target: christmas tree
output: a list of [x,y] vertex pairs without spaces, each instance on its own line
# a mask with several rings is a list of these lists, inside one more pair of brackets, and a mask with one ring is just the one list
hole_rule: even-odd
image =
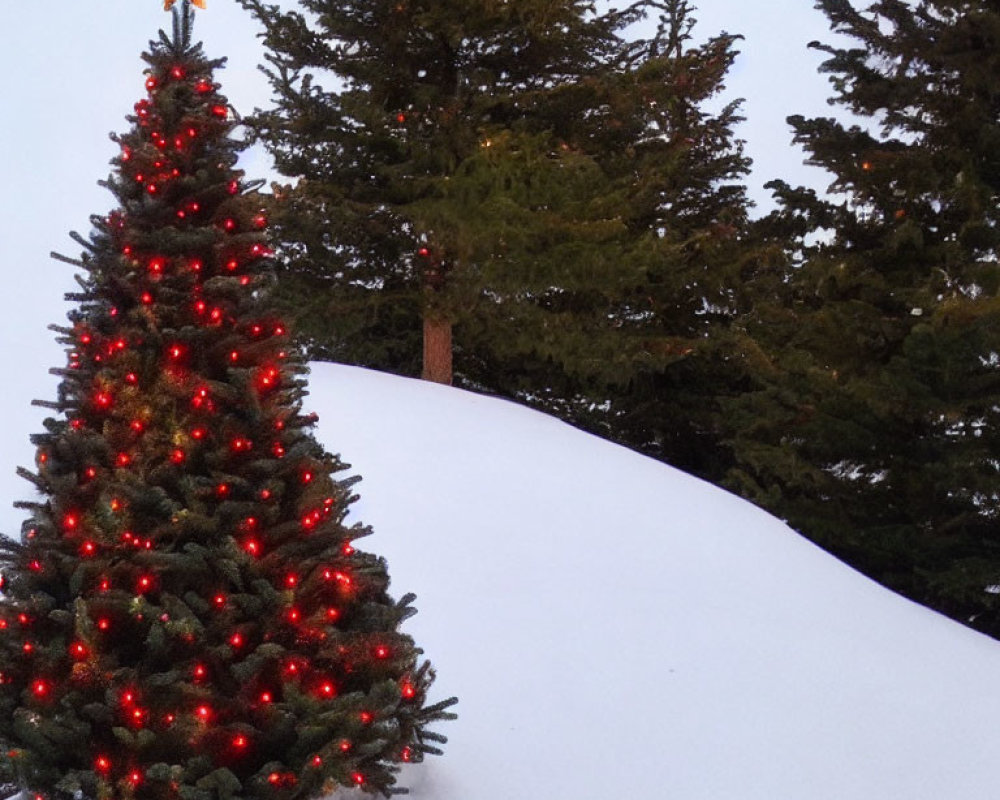
[[998,306],[1000,234],[1000,84],[1000,11],[995,3],[934,0],[911,3],[886,0],[860,8],[845,0],[819,0],[818,5],[847,45],[811,44],[829,56],[820,69],[831,76],[834,100],[864,124],[846,125],[834,119],[789,118],[798,144],[833,176],[833,198],[774,182],[781,208],[763,224],[789,253],[789,304],[773,316],[765,337],[773,354],[770,380],[737,402],[731,414],[740,430],[736,447],[741,463],[730,485],[773,511],[853,565],[892,588],[994,636],[1000,636],[1000,538],[1000,469],[996,457],[1000,441],[1000,310]]
[[42,798],[307,798],[342,785],[391,795],[399,762],[420,761],[443,737],[427,729],[453,701],[426,703],[433,672],[399,624],[413,612],[411,595],[392,601],[385,561],[353,547],[368,528],[344,525],[354,482],[332,477],[345,466],[323,449],[309,431],[317,417],[301,412],[307,367],[269,303],[267,219],[235,163],[240,145],[229,136],[236,122],[212,75],[224,60],[209,60],[191,40],[192,11],[187,0],[174,10],[172,37],[162,32],[146,55],[148,96],[137,103],[108,184],[120,206],[106,217],[97,217],[78,264],[85,271],[68,326],[56,328],[70,351],[53,409],[37,444],[37,472],[21,471],[41,492],[19,540],[2,542],[5,602],[0,608],[0,767],[6,789],[22,789]]

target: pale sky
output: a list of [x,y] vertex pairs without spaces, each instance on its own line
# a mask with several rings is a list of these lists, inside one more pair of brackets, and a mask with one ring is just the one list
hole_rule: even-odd
[[[74,288],[72,268],[47,258],[51,249],[76,257],[80,248],[67,235],[72,229],[88,236],[90,214],[106,214],[112,207],[112,196],[95,182],[106,177],[116,149],[107,133],[126,130],[125,116],[144,93],[140,54],[161,27],[169,27],[170,18],[158,0],[5,0],[3,32],[0,36],[0,173],[9,176],[0,204],[0,255],[6,286],[0,297],[0,373],[5,379],[0,405],[6,423],[0,426],[0,531],[15,534],[24,514],[9,509],[8,500],[30,496],[30,486],[12,474],[15,464],[32,465],[34,456],[27,435],[40,430],[45,411],[30,407],[31,398],[54,399],[56,379],[47,374],[49,367],[65,365],[65,356],[46,325],[65,323],[63,292]],[[745,97],[744,114],[749,118],[738,131],[755,163],[749,190],[761,210],[771,207],[762,183],[776,177],[824,188],[828,181],[824,173],[801,166],[802,152],[792,148],[785,117],[796,112],[808,116],[829,115],[827,78],[815,72],[822,56],[805,47],[810,40],[830,40],[826,18],[807,0],[696,0],[699,40],[724,31],[745,35],[723,100]],[[267,84],[255,67],[262,61],[256,26],[234,0],[207,0],[208,10],[197,12],[195,32],[210,57],[228,56],[229,64],[218,76],[224,92],[239,111],[248,112],[269,102]],[[266,177],[266,160],[258,154],[240,163],[250,178]]]

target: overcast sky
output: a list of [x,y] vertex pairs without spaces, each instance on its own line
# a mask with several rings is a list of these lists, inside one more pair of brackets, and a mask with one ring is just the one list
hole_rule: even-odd
[[[66,321],[62,293],[73,288],[73,268],[48,259],[51,249],[76,257],[80,248],[66,236],[71,229],[89,234],[89,215],[109,212],[113,197],[95,183],[108,175],[108,161],[117,152],[107,133],[126,129],[124,118],[144,92],[140,54],[160,27],[169,27],[170,19],[159,0],[5,0],[0,52],[0,173],[8,177],[0,200],[0,249],[5,281],[0,297],[0,371],[5,383],[0,402],[5,421],[0,430],[0,531],[15,533],[23,514],[8,510],[8,498],[26,496],[28,485],[10,475],[14,465],[33,463],[28,434],[40,430],[44,413],[29,406],[31,398],[54,399],[56,380],[47,374],[48,367],[65,365],[65,358],[46,325]],[[806,48],[809,40],[829,38],[825,17],[806,0],[696,0],[699,40],[724,31],[745,36],[723,100],[745,98],[744,112],[748,119],[739,131],[755,164],[749,188],[761,211],[771,207],[763,184],[774,177],[824,188],[824,174],[802,166],[802,153],[792,148],[785,118],[790,114],[829,115],[827,79],[815,72],[822,56]],[[233,0],[207,0],[208,10],[197,12],[196,33],[210,57],[228,56],[229,65],[219,76],[224,92],[238,110],[248,112],[269,102],[266,83],[256,68],[262,57],[255,25]],[[241,163],[250,178],[266,176],[266,159],[256,154]]]

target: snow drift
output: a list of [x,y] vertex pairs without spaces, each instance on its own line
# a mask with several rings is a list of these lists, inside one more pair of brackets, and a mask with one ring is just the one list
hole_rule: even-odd
[[309,407],[321,413],[320,438],[364,477],[352,516],[376,530],[358,545],[388,557],[395,595],[415,590],[420,613],[406,625],[438,670],[437,696],[459,695],[459,721],[438,726],[450,739],[445,753],[403,773],[415,800],[603,800],[613,798],[663,798],[667,800],[927,800],[995,796],[1000,777],[1000,645],[891,593],[819,550],[768,514],[710,485],[542,415],[503,401],[360,369],[314,364]]

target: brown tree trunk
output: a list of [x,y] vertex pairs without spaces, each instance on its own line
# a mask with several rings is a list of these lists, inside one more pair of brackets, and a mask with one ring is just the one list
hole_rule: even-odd
[[453,377],[452,368],[452,326],[451,321],[427,315],[424,318],[423,345],[423,366],[422,379],[451,386]]

